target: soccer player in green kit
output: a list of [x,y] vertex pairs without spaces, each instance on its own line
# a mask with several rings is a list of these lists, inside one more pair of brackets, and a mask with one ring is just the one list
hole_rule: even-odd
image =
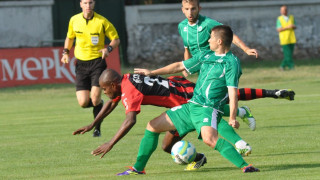
[[[216,26],[223,24],[215,20],[199,14],[201,8],[198,0],[182,0],[182,11],[186,18],[186,19],[179,23],[178,28],[179,33],[182,38],[185,49],[184,56],[185,60],[192,58],[191,57],[210,49],[208,41],[210,37],[211,29]],[[266,94],[278,94],[281,96],[285,96],[290,98],[287,99],[293,100],[295,93],[291,89],[273,90],[259,89],[255,89],[245,88],[247,92],[252,94],[254,96],[260,92],[266,92],[261,96],[266,96]],[[249,108],[245,106],[238,108],[238,114],[241,119],[249,126],[251,130],[255,130],[256,126],[255,120],[251,113]],[[241,49],[248,55],[258,57],[258,53],[256,49],[252,49],[246,46],[246,45],[237,35],[233,34],[233,39],[232,43]],[[227,104],[224,109],[224,116],[228,116],[230,112]],[[185,70],[183,73],[186,78],[188,75]]]
[[200,53],[185,61],[174,63],[162,68],[152,71],[145,69],[135,69],[135,73],[140,73],[146,75],[159,75],[176,73],[186,70],[190,73],[199,73],[199,77],[197,81],[193,96],[190,101],[186,104],[172,108],[154,119],[148,123],[145,133],[140,145],[136,163],[127,170],[122,173],[117,174],[118,176],[127,175],[132,175],[145,174],[144,169],[150,157],[157,147],[158,143],[159,134],[164,131],[177,130],[180,136],[182,136],[189,132],[196,130],[199,139],[212,148],[217,151],[224,157],[245,172],[256,172],[260,170],[248,164],[229,142],[223,139],[218,137],[217,127],[222,120],[222,111],[228,97],[229,97],[230,111],[229,125],[235,128],[239,128],[239,123],[236,119],[236,113],[238,104],[237,95],[237,89],[241,72],[240,62],[238,58],[231,53],[230,49],[233,33],[230,27],[224,25],[220,25],[212,28],[211,36],[209,40],[210,50]]

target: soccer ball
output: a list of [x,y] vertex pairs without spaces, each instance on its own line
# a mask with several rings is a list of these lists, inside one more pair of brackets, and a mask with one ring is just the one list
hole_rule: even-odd
[[197,153],[196,154],[196,149],[194,145],[187,141],[180,141],[176,143],[175,143],[171,150],[171,156],[173,159],[175,163],[180,164],[188,164],[194,161],[195,158]]

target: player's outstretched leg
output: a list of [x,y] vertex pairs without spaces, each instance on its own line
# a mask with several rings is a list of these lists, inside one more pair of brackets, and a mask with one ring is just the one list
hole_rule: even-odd
[[[98,105],[93,107],[93,111],[94,117],[95,119],[96,117],[99,113],[103,106],[104,102],[101,98],[101,103]],[[100,123],[96,125],[94,130],[93,133],[93,137],[100,137],[101,135],[101,131],[100,126],[101,128],[101,121]]]
[[277,98],[282,99],[286,99],[291,101],[294,100],[295,92],[293,90],[289,89],[280,89],[282,90],[278,90],[275,92],[275,96],[276,94]]
[[248,125],[250,129],[254,131],[256,128],[256,123],[255,119],[251,113],[250,109],[246,106],[243,106],[239,108],[239,116],[243,121],[244,122]]
[[241,100],[250,100],[262,98],[270,98],[281,99],[294,100],[295,92],[291,89],[283,89],[277,90],[279,89],[272,90],[264,89],[246,88],[241,88],[239,89],[238,90],[238,99]]

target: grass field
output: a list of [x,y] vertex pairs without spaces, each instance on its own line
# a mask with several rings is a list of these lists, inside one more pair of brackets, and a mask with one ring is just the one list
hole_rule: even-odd
[[[145,127],[148,121],[163,112],[165,108],[149,106],[143,106],[136,125],[132,129],[103,159],[93,156],[89,153],[103,143],[108,141],[115,134],[125,117],[123,106],[120,104],[102,125],[102,138],[92,138],[92,132],[74,137],[71,133],[78,128],[88,124],[92,121],[92,109],[83,109],[78,106],[73,85],[42,85],[0,89],[0,179],[63,179],[167,179],[289,179],[320,179],[320,121],[319,117],[320,107],[320,60],[312,60],[308,61],[298,61],[295,70],[282,72],[277,69],[279,61],[242,63],[243,73],[239,87],[263,88],[267,89],[288,88],[295,90],[296,96],[294,101],[270,99],[261,99],[250,101],[240,101],[239,105],[248,105],[257,120],[257,131],[251,131],[243,122],[238,132],[243,139],[250,143],[253,149],[253,153],[245,159],[248,163],[252,163],[262,171],[258,173],[245,174],[221,156],[218,152],[214,151],[196,139],[196,133],[189,133],[185,139],[195,144],[197,151],[205,153],[209,162],[197,172],[184,172],[184,166],[176,165],[168,154],[162,152],[160,145],[164,135],[160,135],[158,148],[151,158],[146,168],[147,175],[141,176],[115,177],[115,174],[126,170],[125,166],[134,165],[140,141],[143,136]],[[107,97],[103,95],[103,99],[107,101]]]

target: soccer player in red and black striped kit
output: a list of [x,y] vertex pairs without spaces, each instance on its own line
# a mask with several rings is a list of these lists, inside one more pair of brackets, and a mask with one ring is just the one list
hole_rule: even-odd
[[[155,76],[151,77],[137,74],[125,74],[121,77],[118,73],[111,69],[106,69],[99,78],[100,85],[104,92],[111,100],[105,103],[102,109],[94,121],[89,125],[83,127],[73,132],[73,135],[82,134],[91,130],[97,123],[101,123],[105,117],[111,113],[121,99],[126,111],[126,118],[116,135],[108,142],[102,145],[91,153],[96,154],[102,154],[101,158],[108,152],[109,152],[116,143],[129,132],[136,122],[136,116],[141,110],[140,105],[152,105],[170,108],[186,103],[192,97],[195,84],[187,80],[181,76],[173,76],[166,78],[159,76]],[[283,98],[293,100],[294,94],[290,94],[285,90],[276,90],[254,89],[244,88],[246,89],[239,89],[238,96],[241,100],[249,100],[266,97]],[[167,132],[163,141],[162,149],[169,154],[174,143],[182,139],[176,132]],[[222,128],[220,134],[231,142],[236,145],[238,141],[242,140],[234,131],[232,127],[227,124]],[[223,133],[230,131],[236,134],[229,138],[228,134]]]

